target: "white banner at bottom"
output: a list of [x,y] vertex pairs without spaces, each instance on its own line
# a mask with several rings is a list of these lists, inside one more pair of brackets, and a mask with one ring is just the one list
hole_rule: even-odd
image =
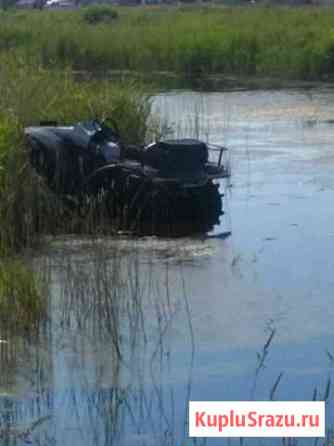
[[189,437],[325,437],[325,403],[321,401],[272,401],[268,402],[256,401],[226,401],[222,402],[204,401],[189,401]]

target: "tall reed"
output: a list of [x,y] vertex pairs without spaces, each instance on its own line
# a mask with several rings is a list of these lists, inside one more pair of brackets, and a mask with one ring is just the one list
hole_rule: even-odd
[[76,70],[102,71],[107,70],[132,70],[150,73],[154,71],[171,71],[190,76],[218,74],[245,76],[273,76],[281,78],[318,79],[333,75],[334,63],[334,10],[329,8],[246,7],[242,8],[229,8],[212,6],[150,7],[132,9],[118,8],[118,18],[111,22],[92,25],[86,22],[84,11],[34,11],[1,13],[0,51],[5,52],[11,51],[29,62],[36,60],[46,66],[64,67],[70,64]]

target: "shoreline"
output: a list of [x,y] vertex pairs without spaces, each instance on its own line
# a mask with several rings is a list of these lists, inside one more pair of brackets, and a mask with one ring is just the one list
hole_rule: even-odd
[[282,78],[266,76],[241,76],[229,74],[216,74],[204,76],[202,75],[191,77],[182,75],[175,72],[161,71],[146,72],[127,70],[104,70],[93,72],[85,70],[75,70],[74,75],[80,80],[97,79],[120,80],[129,81],[127,80],[139,81],[149,85],[162,91],[192,89],[206,92],[215,91],[229,91],[252,90],[295,89],[334,88],[334,77],[329,77],[317,80],[313,79],[306,80]]

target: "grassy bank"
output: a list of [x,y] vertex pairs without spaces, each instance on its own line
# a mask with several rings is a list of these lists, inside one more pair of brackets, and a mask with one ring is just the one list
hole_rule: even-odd
[[261,76],[301,79],[314,79],[325,78],[334,74],[334,9],[318,8],[264,8],[258,7],[234,8],[212,7],[149,7],[130,9],[119,9],[117,14],[112,20],[91,24],[85,18],[85,11],[45,11],[9,12],[1,14],[0,51],[14,51],[26,60],[37,60],[45,66],[64,66],[70,64],[73,68],[93,71],[102,70],[170,71],[192,76],[214,74],[225,74]]

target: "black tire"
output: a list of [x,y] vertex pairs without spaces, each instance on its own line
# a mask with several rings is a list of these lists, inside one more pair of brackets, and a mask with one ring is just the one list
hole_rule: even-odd
[[217,186],[211,183],[200,188],[188,189],[183,189],[176,186],[168,186],[165,184],[155,184],[149,180],[145,182],[138,180],[135,194],[130,190],[128,196],[130,200],[127,205],[127,210],[126,229],[140,233],[170,236],[179,236],[193,233],[210,231],[214,225],[219,224],[219,219],[223,212],[222,207],[222,199]]
[[52,158],[50,153],[45,147],[34,141],[31,148],[30,157],[31,164],[37,173],[37,174],[45,178],[49,186],[52,184],[54,178],[55,172],[55,164],[52,160]]

